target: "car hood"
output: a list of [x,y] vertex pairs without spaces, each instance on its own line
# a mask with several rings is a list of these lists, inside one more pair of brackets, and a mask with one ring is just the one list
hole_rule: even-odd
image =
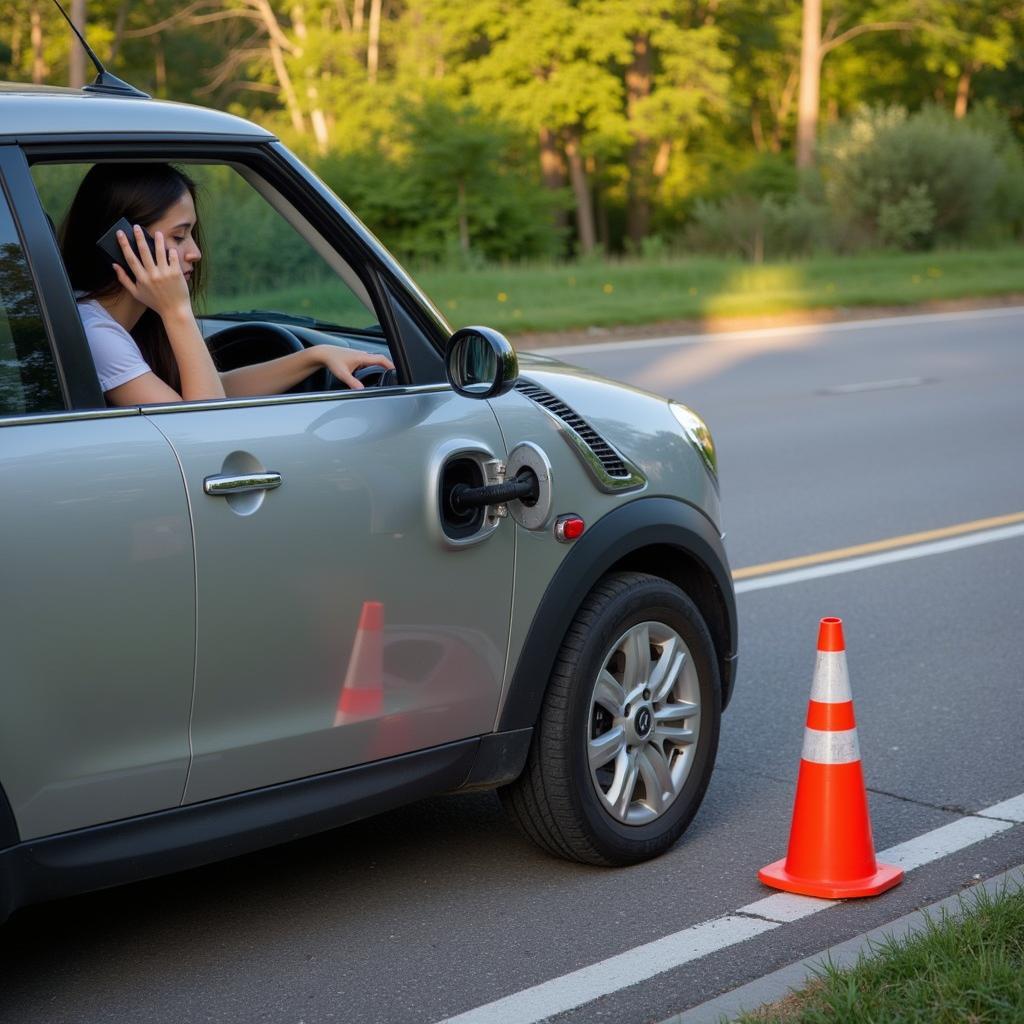
[[518,356],[520,377],[537,384],[571,407],[642,471],[648,481],[647,492],[690,496],[714,522],[718,522],[718,502],[717,483],[706,470],[695,448],[685,439],[665,397],[607,378],[540,353],[520,352]]

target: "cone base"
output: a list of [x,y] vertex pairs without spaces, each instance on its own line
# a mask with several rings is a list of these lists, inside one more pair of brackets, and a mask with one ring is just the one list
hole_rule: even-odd
[[904,870],[898,866],[878,864],[875,874],[860,879],[846,880],[816,880],[792,875],[786,870],[784,858],[765,866],[758,873],[758,878],[765,884],[787,892],[828,899],[842,899],[877,895],[897,885],[904,878]]

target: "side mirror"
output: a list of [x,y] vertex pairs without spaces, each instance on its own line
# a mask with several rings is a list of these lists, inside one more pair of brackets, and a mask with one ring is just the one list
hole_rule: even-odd
[[461,329],[452,334],[447,350],[446,363],[448,381],[456,392],[467,397],[482,399],[494,398],[506,393],[513,388],[518,377],[518,362],[516,354],[508,340],[500,333],[490,328],[475,326]]

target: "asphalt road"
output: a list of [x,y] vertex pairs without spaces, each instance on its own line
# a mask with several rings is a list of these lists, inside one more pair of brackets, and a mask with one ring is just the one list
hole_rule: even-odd
[[[658,861],[627,870],[599,870],[553,860],[519,837],[489,793],[429,801],[319,837],[173,877],[23,911],[0,931],[0,1022],[373,1022],[429,1024],[741,907],[766,894],[755,871],[784,853],[819,617],[842,615],[877,849],[890,846],[1024,791],[1021,724],[1024,719],[1024,537],[953,552],[740,595],[741,669],[735,700],[724,718],[719,760],[705,803],[683,841]],[[717,338],[693,344],[580,351],[570,361],[685,401],[706,416],[718,444],[728,547],[735,568],[1024,510],[1024,312],[929,322]],[[558,1021],[655,1021],[1024,861],[1024,825],[912,872],[902,886],[877,899],[842,904],[562,1015]]]

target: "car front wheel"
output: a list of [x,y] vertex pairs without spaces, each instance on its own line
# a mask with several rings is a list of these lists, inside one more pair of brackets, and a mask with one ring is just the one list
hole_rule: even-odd
[[591,864],[622,865],[639,862],[664,852],[678,839],[697,811],[711,775],[717,748],[721,708],[720,682],[712,639],[697,607],[677,586],[652,575],[630,572],[607,575],[591,590],[572,622],[555,661],[524,773],[501,793],[504,804],[530,837],[554,854]]

